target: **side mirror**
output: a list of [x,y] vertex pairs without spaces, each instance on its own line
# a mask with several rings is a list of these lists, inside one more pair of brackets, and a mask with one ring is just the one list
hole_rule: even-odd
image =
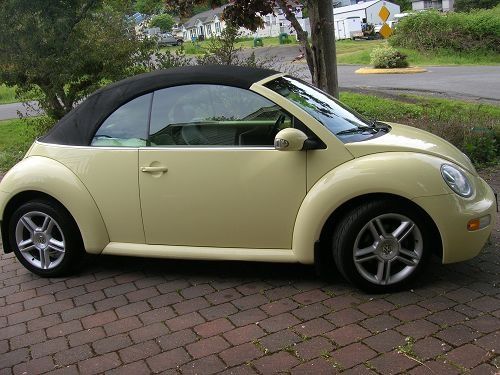
[[304,144],[308,139],[307,135],[303,132],[297,129],[293,128],[287,128],[278,132],[275,137],[274,142],[274,146],[276,150],[283,151],[300,151],[304,149]]

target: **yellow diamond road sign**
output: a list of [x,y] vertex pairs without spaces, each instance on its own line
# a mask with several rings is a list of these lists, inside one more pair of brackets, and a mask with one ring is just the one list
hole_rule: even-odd
[[379,12],[379,16],[383,22],[386,22],[390,14],[390,13],[387,7],[384,5],[382,7]]
[[380,35],[382,35],[382,37],[387,38],[392,34],[392,29],[387,25],[389,24],[384,23],[379,32]]

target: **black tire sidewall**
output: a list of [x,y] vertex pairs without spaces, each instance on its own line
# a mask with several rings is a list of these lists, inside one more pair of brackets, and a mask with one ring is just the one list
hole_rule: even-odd
[[[339,224],[334,231],[332,239],[332,246],[333,256],[338,269],[344,277],[360,288],[368,292],[375,293],[382,293],[395,291],[403,289],[409,286],[422,271],[426,267],[431,255],[433,239],[432,231],[427,218],[420,211],[409,205],[398,201],[382,200],[361,205],[348,212],[341,220]],[[422,236],[423,246],[423,251],[422,256],[415,270],[406,278],[396,283],[388,285],[380,285],[372,283],[361,276],[355,265],[353,255],[355,239],[365,225],[371,220],[378,216],[390,213],[404,215],[413,221],[420,231]]]
[[[15,210],[10,219],[8,229],[9,241],[18,260],[30,271],[40,276],[47,277],[54,277],[66,275],[73,270],[84,254],[83,246],[79,230],[74,220],[65,208],[53,202],[46,200],[35,200],[23,204],[19,208]],[[42,212],[52,217],[58,224],[63,234],[65,242],[65,251],[63,259],[56,267],[47,270],[41,269],[29,263],[20,252],[15,237],[16,226],[20,218],[25,214],[34,211]]]

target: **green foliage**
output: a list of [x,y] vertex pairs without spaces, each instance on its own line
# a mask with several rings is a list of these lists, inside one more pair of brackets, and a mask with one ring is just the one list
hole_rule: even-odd
[[171,31],[174,24],[175,24],[175,20],[174,19],[170,14],[165,13],[153,17],[149,25],[151,27],[159,27],[163,32],[170,31]]
[[135,7],[134,7],[136,11],[141,13],[150,15],[152,14],[159,13],[163,8],[164,4],[164,0],[136,0],[135,5]]
[[392,2],[400,6],[400,8],[401,12],[410,11],[412,10],[411,0],[393,0]]
[[394,34],[388,41],[394,46],[415,49],[423,52],[445,50],[461,52],[488,51],[495,53],[500,53],[500,5],[493,9],[473,11],[469,13],[460,13],[452,12],[444,14],[436,11],[420,12],[404,18],[398,24]]
[[372,65],[376,68],[380,68],[384,69],[391,68],[403,68],[408,67],[408,63],[406,59],[406,55],[389,46],[385,45],[374,49],[373,50],[370,55],[371,59],[370,61]]
[[474,9],[489,9],[497,6],[500,2],[499,0],[456,0],[454,4],[454,10],[458,12],[470,11]]
[[16,92],[15,87],[9,87],[5,85],[0,85],[0,104],[4,104],[16,102]]
[[3,0],[0,15],[0,82],[17,88],[17,93],[21,95],[36,90],[40,93],[39,102],[41,106],[50,117],[60,118],[72,109],[74,104],[98,88],[105,82],[115,81],[138,71],[140,66],[147,65],[153,42],[148,40],[141,41],[136,38],[132,25],[126,20],[120,0],[113,1],[113,7],[103,0],[87,0],[36,2],[25,0]]

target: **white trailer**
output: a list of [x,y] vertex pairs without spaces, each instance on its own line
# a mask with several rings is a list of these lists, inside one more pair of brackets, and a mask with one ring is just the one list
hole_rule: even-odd
[[336,27],[335,32],[335,36],[337,40],[348,39],[354,39],[357,37],[363,37],[362,25],[360,17],[349,17],[347,18],[335,20],[335,25]]

